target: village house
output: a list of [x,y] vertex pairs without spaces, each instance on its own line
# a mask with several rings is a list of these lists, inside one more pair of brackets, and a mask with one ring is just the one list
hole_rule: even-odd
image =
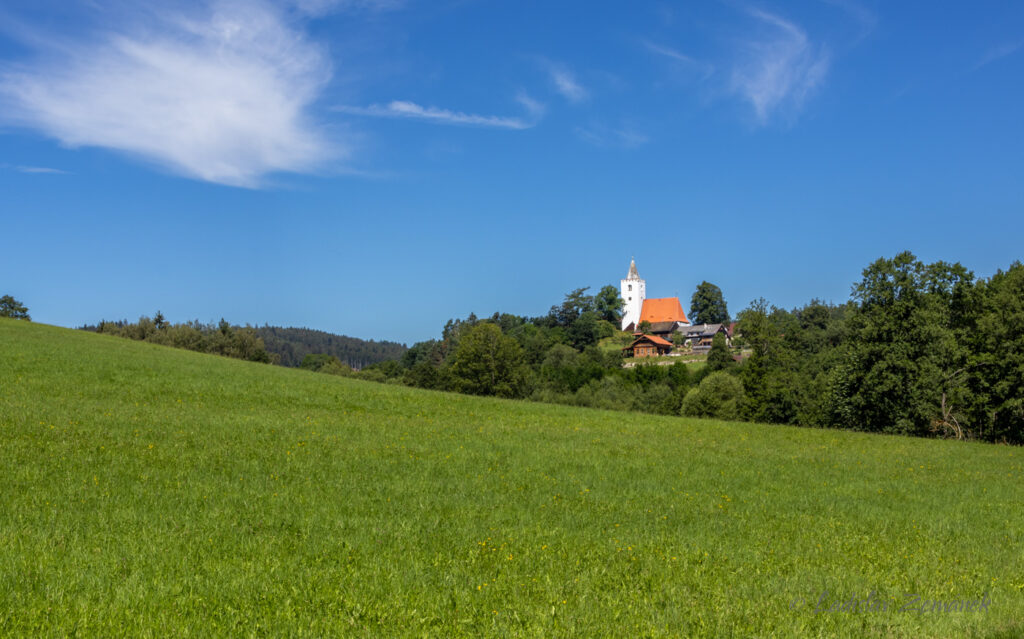
[[651,323],[647,334],[655,335],[671,342],[673,341],[673,335],[677,333],[681,333],[688,325],[678,321],[664,321]]
[[660,337],[653,335],[647,335],[640,333],[636,333],[634,341],[628,346],[623,349],[624,357],[634,357],[639,358],[666,355],[674,348],[672,343]]
[[688,326],[682,329],[681,332],[684,338],[684,343],[689,345],[696,352],[706,351],[711,349],[713,339],[716,334],[721,333],[725,335],[727,345],[731,347],[731,335],[728,328],[725,324],[718,323],[714,324],[704,324]]

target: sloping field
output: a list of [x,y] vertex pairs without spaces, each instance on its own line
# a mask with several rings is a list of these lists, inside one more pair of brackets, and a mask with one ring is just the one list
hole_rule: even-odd
[[469,397],[375,384],[214,357],[52,327],[0,319],[0,634],[8,636],[394,636],[1020,637],[1024,629],[1024,450],[1010,447],[627,414]]

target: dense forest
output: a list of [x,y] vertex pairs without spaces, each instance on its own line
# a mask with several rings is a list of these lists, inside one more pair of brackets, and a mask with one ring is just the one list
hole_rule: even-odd
[[312,354],[321,354],[333,356],[350,368],[357,370],[380,362],[400,359],[407,349],[405,345],[388,341],[364,340],[306,328],[288,328],[265,325],[255,328],[256,333],[262,338],[267,351],[278,356],[280,365],[298,367],[306,356]]
[[[586,295],[586,289],[575,290],[545,316],[530,318],[497,313],[486,319],[449,320],[439,339],[416,343],[398,360],[368,366],[358,377],[428,388],[603,408],[915,435],[1024,444],[1024,266],[1017,262],[987,279],[979,279],[961,265],[942,262],[926,264],[907,252],[889,259],[881,258],[866,268],[849,301],[838,306],[814,300],[799,308],[784,310],[757,299],[739,314],[733,351],[717,336],[704,367],[693,370],[680,360],[668,366],[651,364],[623,368],[620,347],[630,339],[614,326],[621,303],[614,287],[606,286],[595,296]],[[329,357],[310,357],[304,367],[343,374],[355,374]]]
[[142,316],[135,324],[124,320],[113,322],[104,320],[95,325],[83,325],[80,329],[196,351],[293,367],[299,367],[305,358],[312,354],[333,357],[350,369],[357,370],[369,365],[400,358],[407,349],[404,345],[392,342],[365,340],[303,328],[234,326],[222,318],[218,324],[205,324],[195,321],[177,324],[168,323],[159,310],[153,318]]

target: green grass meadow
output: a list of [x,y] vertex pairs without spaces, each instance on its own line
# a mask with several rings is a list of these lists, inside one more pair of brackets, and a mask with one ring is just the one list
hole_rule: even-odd
[[[0,636],[199,637],[219,636],[840,637],[1024,637],[1024,450],[1013,447],[621,413],[438,393],[255,364],[26,322],[0,321]],[[907,593],[946,603],[989,597],[981,610],[901,610]],[[828,610],[830,605],[872,593],[887,610]]]

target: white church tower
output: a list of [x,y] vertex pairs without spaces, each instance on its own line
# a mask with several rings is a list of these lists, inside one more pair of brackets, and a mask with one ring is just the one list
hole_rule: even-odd
[[624,312],[621,325],[622,331],[631,324],[639,325],[642,306],[646,295],[646,282],[639,277],[635,262],[632,258],[629,271],[626,279],[621,280],[620,294],[624,304],[623,308]]

